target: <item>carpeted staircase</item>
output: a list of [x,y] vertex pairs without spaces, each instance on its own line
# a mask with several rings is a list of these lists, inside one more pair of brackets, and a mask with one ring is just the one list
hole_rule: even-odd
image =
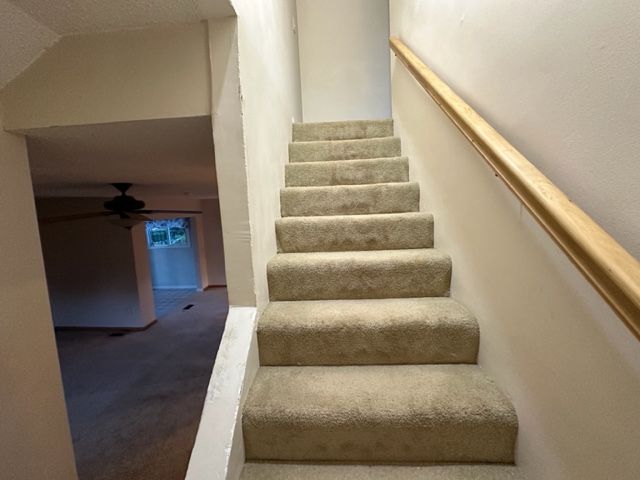
[[243,430],[247,462],[242,475],[243,480],[266,479],[521,479],[513,462],[518,423],[513,404],[476,364],[480,329],[474,317],[465,307],[448,297],[451,277],[451,258],[433,247],[433,216],[419,211],[419,186],[409,181],[407,158],[401,156],[400,140],[393,136],[392,120],[295,124],[286,173],[286,188],[281,191],[281,219],[275,224],[280,252],[268,264],[270,303],[260,317],[258,335],[261,366],[243,409]]

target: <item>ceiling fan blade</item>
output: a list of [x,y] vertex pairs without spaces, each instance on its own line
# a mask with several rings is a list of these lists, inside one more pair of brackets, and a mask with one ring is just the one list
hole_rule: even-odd
[[95,212],[75,214],[57,216],[41,218],[37,220],[41,223],[46,224],[77,220],[110,216],[118,214],[114,212],[103,211],[101,212]]
[[120,213],[121,218],[125,218],[137,220],[142,221],[149,221],[153,220],[151,218],[141,214],[136,211],[137,212],[124,212]]
[[169,213],[172,214],[202,214],[202,211],[188,210],[136,210],[136,213],[149,214]]

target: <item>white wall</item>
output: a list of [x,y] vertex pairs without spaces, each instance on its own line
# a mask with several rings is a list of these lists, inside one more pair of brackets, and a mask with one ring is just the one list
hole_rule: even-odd
[[239,480],[244,464],[244,445],[242,433],[242,409],[250,387],[259,367],[258,345],[256,332],[257,318],[256,309],[251,307],[231,307],[226,320],[224,334],[220,344],[209,384],[197,435],[190,459],[185,480],[223,479],[228,480]]
[[155,302],[152,287],[151,270],[147,246],[146,228],[141,224],[134,226],[131,230],[132,245],[137,288],[140,317],[145,320],[147,326],[155,317]]
[[[58,327],[84,327],[143,328],[154,320],[153,313],[141,307],[132,232],[110,223],[103,218],[40,225],[41,240],[54,324]],[[102,210],[103,199],[76,198],[39,199],[38,208],[40,216]],[[148,265],[148,253],[146,248],[139,253]],[[138,272],[144,273],[138,264]],[[137,231],[144,226],[136,226]],[[148,276],[145,282],[151,283]]]
[[64,37],[0,92],[0,100],[5,110],[5,127],[10,130],[66,125],[72,125],[163,118],[207,115],[211,113],[209,56],[206,23],[198,23],[144,29]]
[[[206,251],[207,247],[205,239],[203,215],[198,215],[191,218],[191,224],[193,228],[193,233],[196,238],[197,246],[197,253],[196,257],[198,276],[198,284],[200,289],[204,289],[209,285],[208,274],[208,255]],[[224,271],[224,262],[221,267]],[[222,257],[224,252],[219,252]],[[221,240],[221,230],[220,233],[220,242]]]
[[204,234],[203,242],[205,242],[206,258],[207,286],[222,286],[226,285],[225,271],[224,248],[222,238],[222,226],[220,214],[219,199],[208,199],[202,201],[202,227]]
[[[258,2],[251,0],[233,0],[233,5],[238,15],[238,35],[240,78],[243,102],[243,118],[245,149],[248,179],[249,217],[251,224],[253,266],[257,304],[260,309],[268,300],[266,264],[271,257],[276,254],[275,221],[280,215],[279,188],[284,185],[284,166],[288,158],[288,144],[291,139],[291,122],[301,120],[300,86],[297,39],[293,27],[296,16],[295,0],[273,0]],[[221,160],[216,151],[217,161]]]
[[46,286],[26,150],[24,139],[4,132],[0,122],[0,221],[6,231],[0,238],[0,460],[3,479],[28,479],[45,478],[53,480],[71,480],[77,478],[64,398]]
[[[242,401],[259,366],[255,333],[256,308],[234,308],[234,305],[257,305],[262,308],[268,301],[266,263],[276,253],[275,219],[279,217],[279,188],[284,184],[284,165],[291,136],[291,120],[301,120],[297,42],[292,26],[295,19],[295,2],[278,0],[255,2],[248,0],[233,0],[239,18],[208,21],[211,49],[213,130],[225,254],[226,276],[231,307],[223,341],[220,347],[187,475],[189,479],[208,477],[238,479],[244,462],[241,420]],[[205,213],[213,206],[204,202],[203,209]]]
[[391,114],[389,77],[389,51],[387,46],[389,29],[388,0],[297,0],[297,13],[302,93],[302,109],[304,122],[388,118]]
[[[517,461],[531,479],[566,480],[606,478],[635,479],[640,468],[637,443],[640,426],[640,344],[485,164],[481,158],[398,61],[392,60],[392,97],[396,134],[402,137],[403,153],[409,156],[411,177],[421,184],[421,209],[435,213],[437,246],[453,256],[452,296],[467,305],[478,317],[481,330],[480,363],[513,398],[520,421]],[[618,95],[629,95],[629,109],[635,103],[632,92],[601,92],[595,100],[592,83],[602,86],[599,67],[584,61],[585,48],[623,77],[613,80],[622,88],[629,67],[615,63],[616,55],[602,55],[603,33],[593,25],[600,24],[594,9],[572,12],[573,3],[553,3],[541,8],[540,3],[470,2],[391,1],[391,34],[397,34],[477,106],[502,131],[565,190],[582,191],[585,181],[594,189],[580,203],[594,212],[593,197],[598,197],[608,215],[597,219],[615,233],[619,213],[615,206],[617,195],[636,195],[639,190],[625,191],[638,173],[627,163],[625,150],[636,138],[609,147],[609,137],[620,141],[626,127],[619,126],[617,117],[633,117],[636,113],[620,108]],[[609,148],[619,149],[622,156],[601,155],[598,160],[620,176],[616,191],[598,192],[607,183],[585,173],[602,170],[591,153],[584,152],[583,140],[601,154]],[[615,17],[617,5],[596,11],[629,35],[629,22]],[[610,97],[597,114],[591,109],[605,94]],[[584,54],[573,61],[566,53]],[[628,229],[635,230],[639,223],[631,221]],[[508,18],[509,22],[497,22],[495,18]]]
[[237,18],[232,18],[212,20],[208,22],[212,87],[212,122],[221,220],[223,228],[223,234],[225,265],[225,275],[227,282],[229,302],[230,306],[255,306],[256,302],[252,254],[252,239],[248,200],[247,169],[243,131],[243,122],[238,50]]
[[640,42],[640,4],[633,0],[591,4],[546,0],[535,2],[519,2],[459,0],[445,3],[434,0],[391,0],[394,29],[410,47],[482,115],[567,194],[635,256],[640,259],[640,171],[638,166],[640,111],[640,56],[633,54]]

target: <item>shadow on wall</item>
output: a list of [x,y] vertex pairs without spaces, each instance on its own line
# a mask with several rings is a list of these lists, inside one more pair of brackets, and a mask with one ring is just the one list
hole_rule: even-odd
[[[146,273],[139,271],[136,261],[137,250],[135,242],[141,232],[135,229],[129,230],[115,226],[101,218],[40,225],[40,237],[45,265],[49,295],[54,324],[58,327],[91,328],[142,328],[152,321],[153,313],[141,299],[139,290],[140,276],[148,277]],[[100,210],[104,198],[49,198],[36,200],[40,215],[48,214]]]

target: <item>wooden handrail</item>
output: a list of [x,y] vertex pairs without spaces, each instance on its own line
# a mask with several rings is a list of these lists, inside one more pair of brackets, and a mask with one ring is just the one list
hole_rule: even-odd
[[389,46],[418,82],[517,197],[622,320],[640,341],[640,263],[546,177],[435,74],[397,37],[391,37]]

